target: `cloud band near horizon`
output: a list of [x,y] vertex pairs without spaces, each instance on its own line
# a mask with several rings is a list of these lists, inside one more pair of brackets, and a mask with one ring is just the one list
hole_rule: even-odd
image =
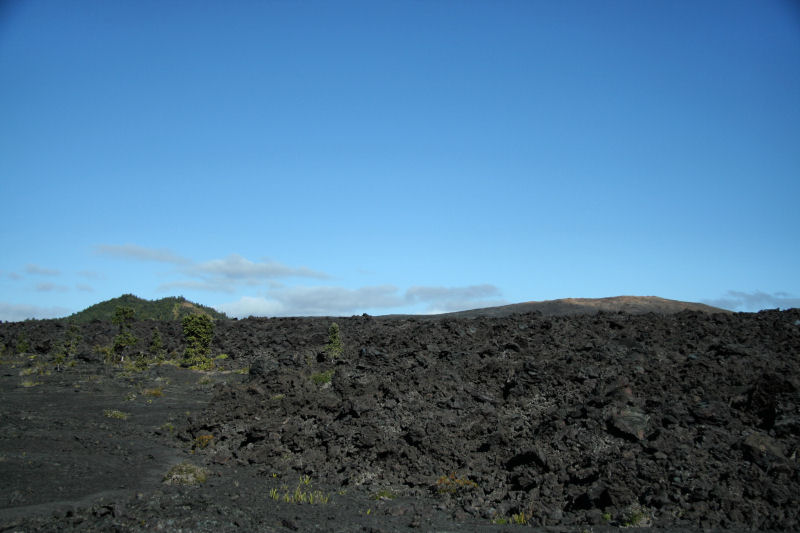
[[795,297],[785,292],[766,293],[758,290],[751,292],[728,290],[722,298],[702,300],[702,303],[734,311],[749,312],[753,312],[765,309],[778,309],[800,308],[800,298]]
[[[303,266],[292,266],[266,259],[256,262],[234,253],[223,258],[195,261],[168,249],[150,248],[134,244],[101,244],[94,247],[94,254],[121,260],[169,265],[169,270],[159,273],[159,277],[170,276],[172,281],[165,280],[153,288],[157,293],[181,290],[238,294],[238,299],[214,306],[232,317],[264,316],[344,316],[366,312],[386,314],[411,312],[433,314],[503,305],[511,303],[504,299],[499,288],[489,283],[452,287],[416,285],[403,289],[391,284],[374,285],[352,288],[330,284],[322,286],[288,283],[290,279],[331,280],[332,275]],[[704,303],[731,310],[751,312],[763,309],[800,307],[800,299],[784,292],[767,293],[757,290],[752,292],[729,290],[720,298],[698,300]],[[46,278],[66,276],[62,271],[28,262],[21,271],[33,280],[30,291],[55,295],[71,291],[94,292],[93,287],[85,283],[67,284],[54,284]],[[0,320],[23,320],[29,318],[55,318],[76,311],[56,306],[40,306],[0,302]],[[74,274],[85,279],[102,280],[106,278],[105,273],[81,269]],[[27,277],[17,272],[5,272],[6,276],[16,283]]]
[[233,317],[260,316],[335,316],[359,314],[367,310],[386,310],[399,309],[412,305],[425,305],[425,313],[431,314],[508,304],[508,302],[500,298],[500,290],[493,285],[483,284],[463,287],[434,287],[414,286],[402,293],[400,289],[392,285],[369,286],[356,289],[330,286],[320,287],[296,287],[280,288],[269,291],[269,296],[244,296],[237,301],[219,305],[218,309]]

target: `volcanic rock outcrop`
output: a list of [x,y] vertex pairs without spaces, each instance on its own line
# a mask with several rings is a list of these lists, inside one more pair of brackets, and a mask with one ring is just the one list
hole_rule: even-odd
[[[685,311],[670,314],[603,312],[551,317],[538,312],[492,317],[382,317],[249,319],[217,322],[212,347],[223,369],[248,369],[245,374],[212,372],[206,375],[212,384],[197,392],[198,408],[176,419],[174,435],[157,430],[140,436],[169,446],[211,473],[204,487],[141,487],[136,496],[116,496],[106,507],[77,506],[65,514],[29,514],[6,523],[22,529],[60,528],[77,520],[84,527],[142,530],[159,523],[201,531],[253,528],[272,531],[305,529],[302,516],[312,517],[316,528],[333,531],[447,528],[464,531],[494,530],[518,522],[540,527],[567,528],[653,525],[673,530],[714,528],[795,530],[800,527],[800,373],[800,310],[740,314]],[[33,352],[46,353],[66,326],[41,321],[0,325],[0,337],[8,354],[22,333]],[[97,321],[82,326],[81,359],[61,375],[104,368],[91,352],[92,345],[110,342],[115,330]],[[303,507],[269,498],[297,480],[310,480],[332,498],[325,506]],[[132,325],[135,336],[146,339],[158,327],[167,352],[179,353],[183,347],[178,324],[143,322]],[[337,322],[344,348],[337,358],[327,349],[328,327]],[[9,499],[0,519],[19,506]],[[47,382],[36,393],[47,396]],[[142,376],[160,372],[150,367]]]

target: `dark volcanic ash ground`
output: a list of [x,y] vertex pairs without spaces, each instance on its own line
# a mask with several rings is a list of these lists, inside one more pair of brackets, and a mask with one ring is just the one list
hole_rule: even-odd
[[[117,330],[101,321],[82,326],[75,364],[57,372],[44,364],[69,328],[55,320],[0,324],[2,403],[0,407],[0,530],[246,531],[516,531],[531,527],[557,531],[600,531],[620,526],[656,527],[676,531],[714,528],[796,530],[800,527],[800,378],[800,310],[708,315],[690,310],[671,315],[606,313],[565,317],[532,313],[490,318],[302,318],[230,320],[216,324],[212,355],[227,354],[219,371],[205,373],[164,365],[133,373],[104,365],[91,347],[110,343]],[[140,322],[133,327],[143,350],[157,326],[168,352],[184,350],[179,324]],[[207,469],[207,481],[194,485],[164,484],[166,472],[182,461]],[[344,351],[337,359],[325,351],[331,322],[340,324]],[[107,415],[115,409],[129,416],[121,420]]]

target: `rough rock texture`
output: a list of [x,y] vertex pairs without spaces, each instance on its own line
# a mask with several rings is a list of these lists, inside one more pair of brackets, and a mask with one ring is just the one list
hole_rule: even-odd
[[[134,496],[105,503],[108,513],[81,505],[65,514],[44,517],[32,511],[11,524],[22,529],[62,527],[77,519],[82,526],[149,529],[161,519],[166,529],[213,530],[253,527],[269,530],[308,529],[308,516],[319,530],[383,530],[447,528],[451,530],[493,530],[492,522],[522,520],[536,527],[601,530],[608,525],[656,526],[673,530],[714,528],[796,530],[800,527],[800,360],[800,310],[743,314],[706,314],[690,310],[670,315],[609,313],[572,316],[545,316],[535,313],[486,318],[322,318],[250,319],[217,324],[213,352],[227,354],[226,368],[250,367],[248,375],[214,374],[215,385],[202,390],[203,405],[180,419],[174,437],[157,436],[213,473],[203,488],[149,487]],[[32,351],[45,354],[61,333],[51,321],[0,325],[0,339],[9,353],[23,333]],[[291,492],[302,475],[332,496],[329,504],[304,506],[273,500],[269,491]],[[113,327],[96,322],[82,328],[81,354],[113,338]],[[334,360],[325,350],[328,328],[334,320],[340,327],[345,352]],[[158,325],[169,352],[183,349],[178,325]],[[148,338],[156,323],[137,323],[136,337]],[[8,498],[0,517],[10,517],[16,503]],[[87,355],[78,367],[102,366]],[[241,506],[240,494],[247,494],[248,505]]]

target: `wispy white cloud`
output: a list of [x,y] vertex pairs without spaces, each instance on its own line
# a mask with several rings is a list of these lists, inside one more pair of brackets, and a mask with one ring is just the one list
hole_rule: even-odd
[[181,265],[186,265],[192,263],[189,259],[182,257],[167,249],[159,249],[149,248],[133,244],[116,245],[102,244],[95,246],[95,252],[100,255],[108,256],[123,259],[132,259],[142,261],[147,261],[160,262]]
[[234,292],[237,286],[258,286],[266,284],[272,286],[277,278],[300,278],[329,279],[329,274],[302,266],[298,267],[291,266],[275,261],[255,262],[237,254],[232,254],[224,258],[198,262],[181,256],[170,250],[149,248],[133,244],[118,245],[102,244],[95,247],[96,254],[127,260],[159,262],[179,266],[172,274],[178,273],[186,279],[166,282],[159,285],[158,290],[162,292],[177,289],[197,290],[217,292]]
[[77,290],[84,292],[94,292],[94,288],[87,284],[79,283],[75,286]]
[[61,273],[59,270],[50,268],[43,267],[35,264],[27,264],[25,267],[25,272],[29,274],[37,275],[50,276],[57,276]]
[[101,273],[95,272],[93,271],[83,270],[76,273],[80,276],[87,279],[94,280],[104,279],[106,277]]
[[0,320],[7,321],[20,321],[28,319],[42,319],[63,317],[69,315],[72,311],[66,308],[60,307],[41,307],[32,305],[18,304],[13,304],[4,302],[0,302]]
[[383,285],[352,289],[337,287],[291,287],[269,291],[270,295],[280,302],[284,309],[285,314],[296,316],[313,315],[346,315],[363,312],[367,309],[382,309],[402,306],[406,302],[398,296],[398,289],[390,285]]
[[49,282],[38,283],[35,287],[35,290],[39,292],[66,292],[70,289],[64,285],[60,285]]
[[244,296],[237,301],[224,304],[217,306],[218,310],[231,317],[243,318],[250,316],[281,316],[285,315],[283,305],[275,300],[270,300],[263,297],[256,297]]
[[500,292],[496,286],[488,284],[482,284],[463,287],[423,286],[412,286],[406,292],[407,298],[414,301],[424,301],[428,302],[443,301],[455,299],[480,299],[499,296]]
[[394,285],[380,285],[352,289],[331,286],[315,287],[302,286],[275,288],[269,291],[268,297],[246,296],[237,301],[220,305],[219,309],[229,315],[237,317],[254,316],[344,316],[363,313],[369,310],[381,310],[389,314],[393,312],[399,312],[410,305],[426,305],[426,313],[435,313],[464,310],[503,304],[507,302],[497,298],[500,294],[500,290],[491,285],[479,285],[467,287],[453,287],[449,288],[416,286],[403,293]]
[[239,281],[261,281],[275,278],[296,277],[303,277],[321,279],[330,278],[327,274],[304,267],[291,267],[274,261],[260,262],[253,262],[237,254],[232,254],[223,259],[217,259],[198,264],[186,269],[186,273],[193,273],[200,276],[209,276],[213,278],[221,278]]
[[364,312],[369,309],[398,307],[405,303],[394,286],[384,285],[385,286],[365,287],[357,289],[350,289],[339,287],[290,287],[271,290],[269,298],[245,296],[237,301],[224,304],[217,308],[231,316],[237,317],[256,316],[344,316]]
[[10,279],[17,281],[23,279],[23,276],[15,272],[10,272],[7,274]]
[[427,304],[427,312],[434,314],[502,305],[508,303],[500,298],[501,294],[499,289],[491,283],[461,287],[450,287],[434,286],[430,287],[416,286],[409,288],[406,292],[406,299],[411,302]]
[[783,309],[800,307],[800,298],[791,295],[785,292],[778,292],[770,294],[760,291],[747,292],[741,291],[729,290],[723,297],[716,299],[704,300],[703,303],[718,307],[735,311],[753,312],[765,309],[774,309],[779,308]]
[[171,292],[175,290],[194,290],[214,292],[223,292],[230,293],[235,292],[235,285],[229,282],[219,281],[215,282],[207,281],[183,280],[179,281],[164,283],[158,286],[157,290],[160,292]]
[[472,285],[463,287],[415,286],[404,292],[392,285],[384,285],[350,288],[331,286],[304,286],[290,285],[285,281],[297,278],[323,280],[332,278],[327,273],[304,266],[293,266],[270,260],[253,261],[238,254],[231,254],[226,257],[200,262],[192,261],[166,249],[154,249],[132,244],[118,245],[103,244],[95,247],[98,254],[125,259],[166,263],[178,266],[169,275],[174,278],[177,273],[182,279],[164,281],[157,288],[160,292],[187,291],[204,291],[234,293],[244,287],[260,287],[259,295],[248,294],[235,301],[220,305],[219,309],[232,316],[264,315],[269,316],[343,316],[377,310],[400,312],[404,309],[423,307],[427,313],[456,311],[504,304],[498,288],[489,284]]

